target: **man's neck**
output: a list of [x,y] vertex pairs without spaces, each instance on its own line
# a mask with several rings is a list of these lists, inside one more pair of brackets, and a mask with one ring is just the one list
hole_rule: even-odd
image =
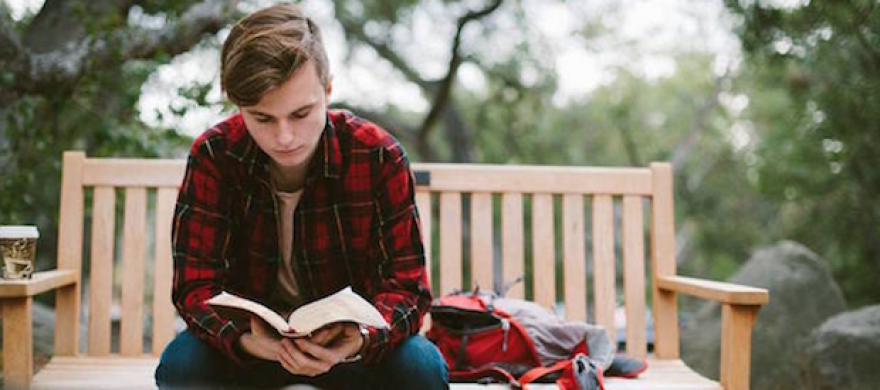
[[302,164],[298,166],[290,167],[283,167],[279,166],[273,162],[270,169],[270,174],[271,180],[276,190],[284,192],[295,192],[303,188],[305,181],[307,164]]

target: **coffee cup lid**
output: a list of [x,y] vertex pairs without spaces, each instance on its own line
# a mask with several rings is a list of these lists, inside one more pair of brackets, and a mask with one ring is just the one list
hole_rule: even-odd
[[39,238],[38,230],[36,226],[0,226],[0,238]]

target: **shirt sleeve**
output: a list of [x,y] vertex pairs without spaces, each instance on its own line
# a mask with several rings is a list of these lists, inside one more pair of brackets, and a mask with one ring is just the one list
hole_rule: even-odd
[[381,277],[373,303],[390,325],[390,329],[370,328],[369,343],[365,349],[363,358],[368,364],[379,361],[404,340],[420,330],[423,317],[427,311],[432,297],[427,275],[420,222],[414,199],[414,180],[407,157],[399,144],[395,143],[381,151],[378,160],[379,179],[375,188],[378,213],[378,252]]
[[172,288],[172,300],[178,312],[187,324],[190,332],[198,338],[205,341],[240,365],[251,362],[256,359],[235,347],[236,342],[243,333],[249,330],[250,323],[242,319],[227,318],[204,302],[223,290],[223,283],[229,270],[232,221],[230,215],[230,200],[229,185],[224,185],[224,173],[214,156],[218,145],[209,138],[200,138],[192,147],[175,210],[172,229],[172,242],[174,266],[174,278]]

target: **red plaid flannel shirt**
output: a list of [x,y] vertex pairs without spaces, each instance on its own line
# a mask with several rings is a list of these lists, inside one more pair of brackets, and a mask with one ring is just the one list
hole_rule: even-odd
[[[399,343],[420,329],[422,319],[431,300],[418,215],[414,202],[414,179],[403,147],[381,128],[343,111],[330,111],[324,132],[308,169],[304,192],[294,216],[294,270],[303,298],[310,301],[326,296],[348,285],[375,305],[391,326],[390,330],[370,329],[370,342],[365,351],[364,361],[376,362]],[[237,339],[250,328],[249,321],[225,316],[203,302],[223,290],[267,303],[276,285],[279,257],[276,207],[269,181],[269,158],[251,138],[239,113],[203,133],[192,146],[173,219],[173,243],[174,275],[172,299],[191,332],[240,364],[252,358],[235,346]]]

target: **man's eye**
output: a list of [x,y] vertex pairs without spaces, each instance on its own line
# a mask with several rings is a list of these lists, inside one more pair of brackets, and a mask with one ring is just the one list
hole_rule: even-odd
[[255,117],[256,121],[260,123],[267,123],[271,121],[271,119],[266,117]]
[[295,119],[301,119],[305,118],[309,115],[309,111],[305,111],[307,112],[300,112],[292,114],[291,117]]

